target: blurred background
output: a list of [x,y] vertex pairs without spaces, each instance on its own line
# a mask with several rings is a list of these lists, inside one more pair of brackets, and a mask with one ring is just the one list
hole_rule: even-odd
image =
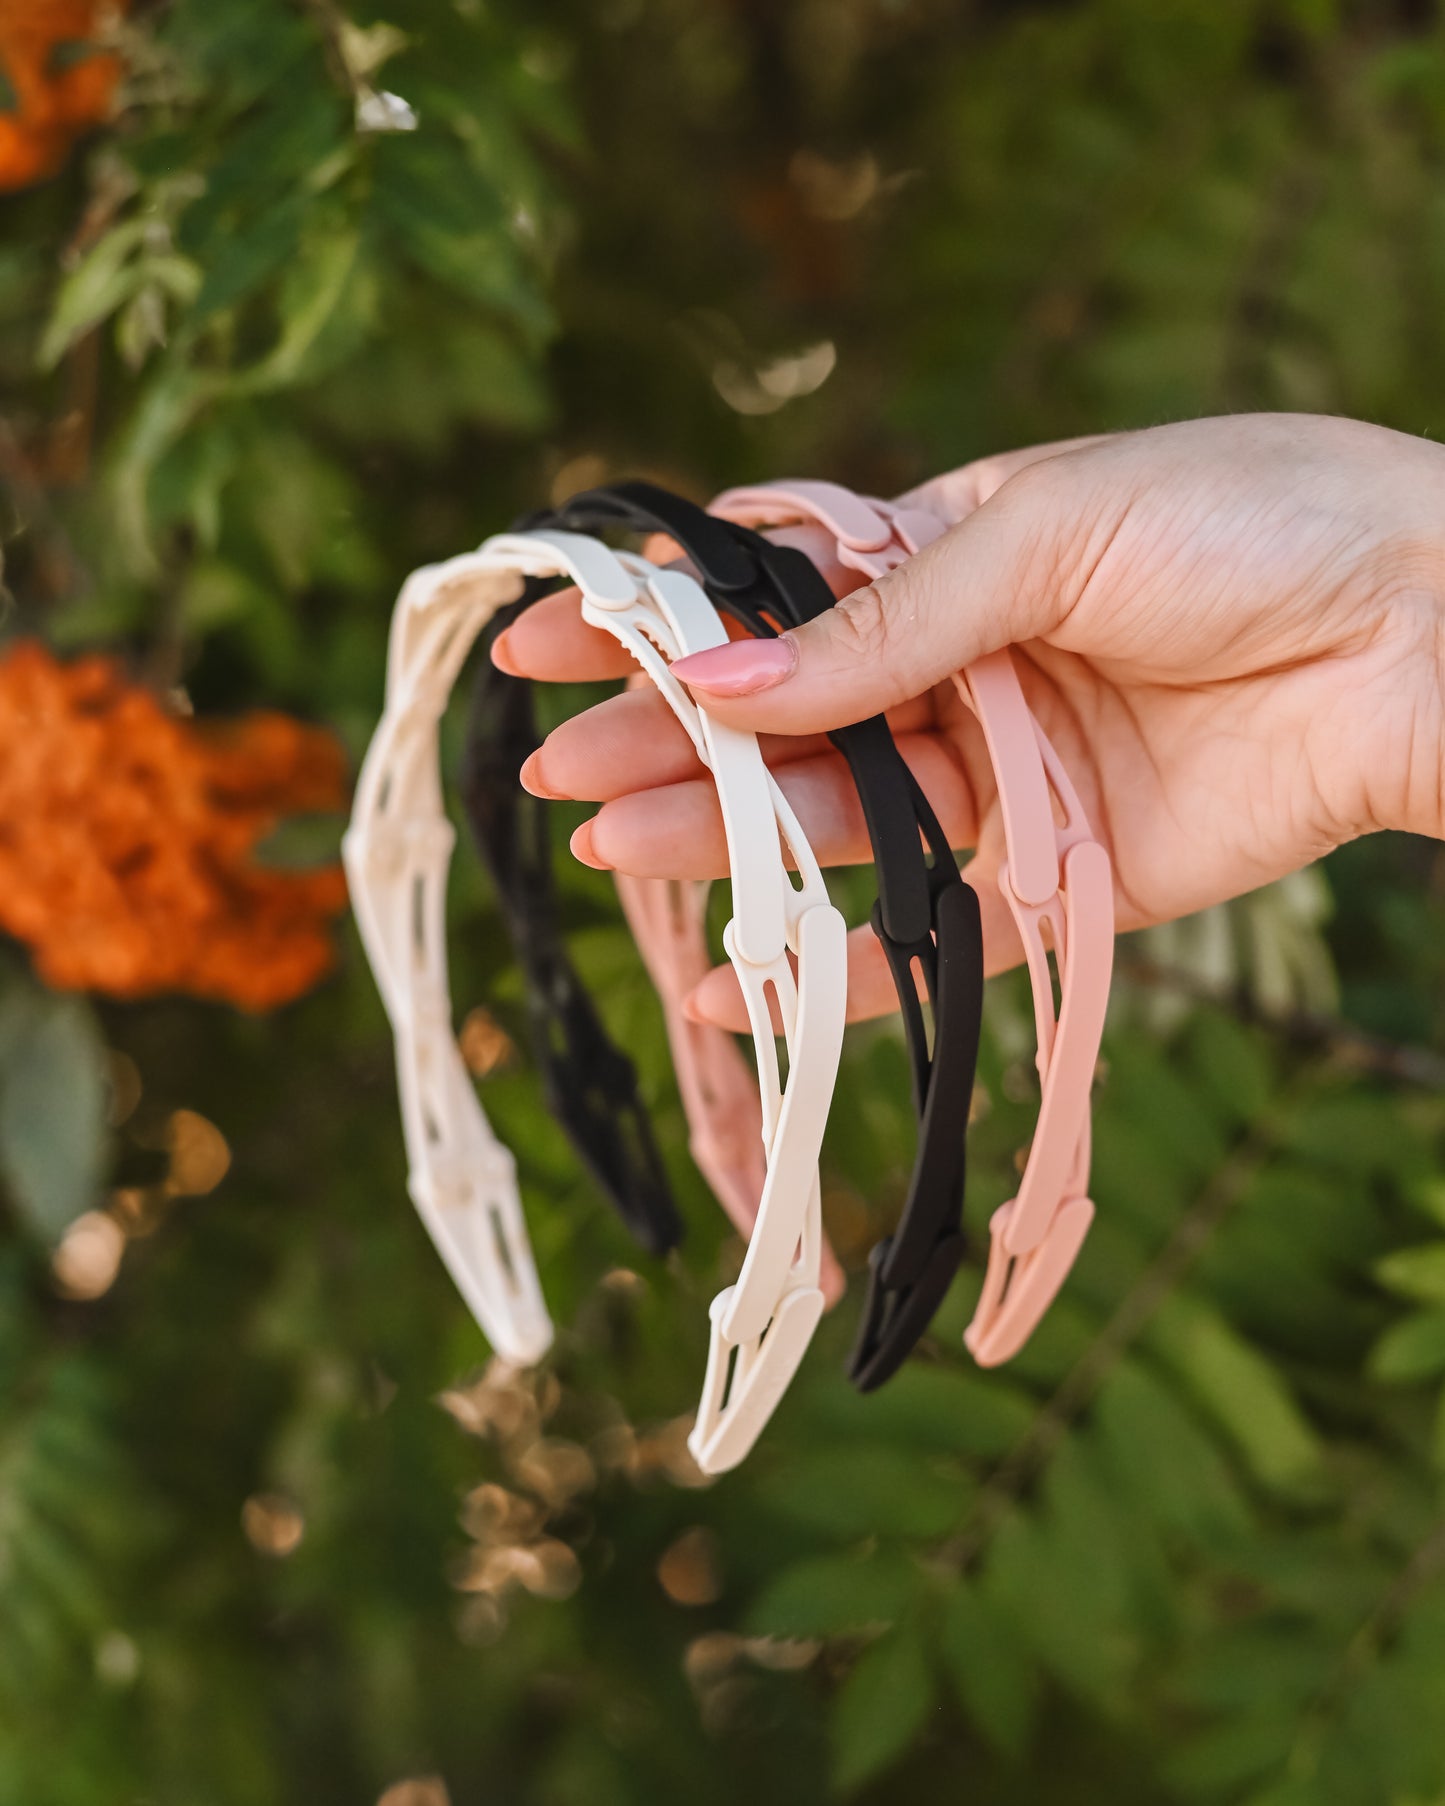
[[[521,1162],[533,1235],[563,1337],[540,1374],[496,1369],[407,1203],[390,1040],[334,863],[350,779],[379,709],[387,615],[408,569],[473,545],[523,507],[613,474],[650,473],[702,497],[736,480],[813,472],[886,494],[973,456],[1037,439],[1242,408],[1337,410],[1428,435],[1445,422],[1445,22],[1429,0],[512,0],[0,0],[0,515],[7,593],[0,659],[0,1792],[4,1806],[555,1806],[967,1798],[975,1806],[1438,1806],[1445,1797],[1445,1057],[1445,869],[1431,844],[1379,838],[1232,908],[1125,942],[1097,1104],[1096,1227],[1063,1300],[1012,1367],[981,1375],[959,1346],[980,1272],[967,1269],[917,1360],[880,1395],[858,1399],[840,1376],[859,1288],[823,1328],[801,1380],[745,1469],[705,1486],[684,1453],[712,1295],[739,1255],[689,1164],[658,1013],[605,880],[558,858],[577,958],[639,1062],[690,1232],[669,1268],[640,1262],[539,1106],[504,929],[465,843],[452,876],[453,995],[487,1110]],[[913,1148],[902,1043],[885,1023],[852,1033],[826,1156],[828,1225],[854,1273],[899,1203]],[[1026,993],[993,985],[974,1118],[973,1225],[1006,1196],[1036,1108]]]

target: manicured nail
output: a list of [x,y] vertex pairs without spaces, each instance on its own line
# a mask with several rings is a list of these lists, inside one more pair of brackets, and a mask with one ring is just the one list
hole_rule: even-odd
[[518,781],[528,793],[538,798],[549,800],[566,800],[564,793],[549,786],[539,773],[543,748],[538,748],[523,762],[518,774]]
[[508,675],[519,676],[523,675],[510,655],[507,645],[511,629],[505,629],[493,640],[490,651],[491,660],[495,667]]
[[673,674],[690,687],[720,697],[741,697],[767,690],[785,681],[795,670],[798,659],[796,642],[787,634],[774,639],[742,639],[684,657],[672,665]]
[[593,820],[589,820],[577,828],[570,839],[570,851],[578,861],[594,869],[603,871],[612,870],[611,866],[596,854],[593,847]]

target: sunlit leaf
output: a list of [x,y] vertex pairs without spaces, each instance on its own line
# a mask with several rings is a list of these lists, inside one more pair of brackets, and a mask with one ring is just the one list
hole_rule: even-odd
[[1228,1326],[1223,1318],[1198,1301],[1176,1293],[1157,1314],[1149,1340],[1163,1355],[1184,1387],[1235,1443],[1255,1476],[1266,1485],[1286,1492],[1317,1491],[1323,1479],[1323,1445],[1290,1393],[1278,1369]]
[[1403,1296],[1426,1303],[1445,1305],[1445,1242],[1435,1242],[1393,1252],[1376,1263],[1374,1271],[1381,1284]]
[[1369,1369],[1374,1378],[1382,1382],[1408,1383],[1445,1373],[1445,1308],[1416,1312],[1401,1319],[1380,1337],[1370,1354]]

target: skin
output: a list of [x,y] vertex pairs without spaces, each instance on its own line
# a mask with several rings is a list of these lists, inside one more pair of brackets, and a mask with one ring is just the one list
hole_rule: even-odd
[[[1264,885],[1364,833],[1387,828],[1442,834],[1442,624],[1445,608],[1445,448],[1358,422],[1311,416],[1262,415],[1209,419],[988,457],[934,480],[907,497],[957,524],[895,573],[850,594],[848,573],[829,571],[842,600],[830,614],[786,636],[794,655],[765,687],[733,695],[749,679],[716,653],[677,667],[713,716],[754,731],[823,864],[867,863],[870,852],[857,797],[825,731],[882,710],[956,848],[978,849],[968,874],[981,893],[989,969],[1000,970],[1020,957],[1011,922],[988,879],[1003,853],[997,799],[981,734],[947,678],[971,658],[1011,644],[1026,697],[1072,775],[1090,819],[1113,856],[1120,930],[1166,921]],[[616,695],[555,729],[523,772],[530,790],[602,805],[572,841],[585,863],[654,876],[725,877],[727,865],[716,797],[679,726],[650,688]],[[561,593],[527,611],[494,647],[501,668],[547,682],[626,677],[632,666],[612,640],[581,623],[574,594]],[[877,944],[866,927],[850,937],[849,1017],[882,1014],[896,1002]],[[747,1021],[729,968],[719,968],[692,995],[693,1014],[742,1031]],[[791,536],[823,557],[822,541],[802,532]]]

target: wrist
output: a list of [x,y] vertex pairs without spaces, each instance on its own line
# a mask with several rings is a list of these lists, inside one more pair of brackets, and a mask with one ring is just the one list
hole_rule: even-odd
[[1445,535],[1432,554],[1410,561],[1411,568],[1395,570],[1385,594],[1381,628],[1372,652],[1370,674],[1357,695],[1364,715],[1354,835],[1391,829],[1445,840]]
[[1334,795],[1324,797],[1339,843],[1378,830],[1397,830],[1445,839],[1445,446],[1376,428],[1338,422],[1339,429],[1367,436],[1373,479],[1363,476],[1356,446],[1352,462],[1354,517],[1364,549],[1343,579],[1335,597],[1347,626],[1342,641],[1326,657],[1333,703],[1317,719],[1324,770],[1335,774]]

